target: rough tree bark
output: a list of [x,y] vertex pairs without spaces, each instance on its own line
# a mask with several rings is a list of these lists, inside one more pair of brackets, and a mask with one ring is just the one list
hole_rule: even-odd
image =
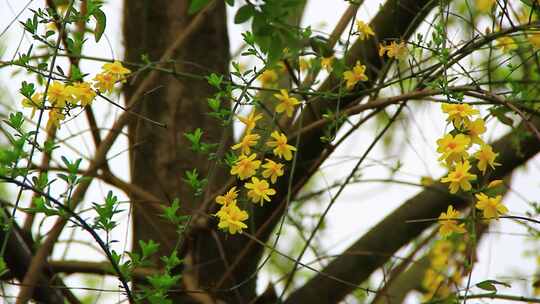
[[[231,144],[231,129],[224,129],[207,115],[206,97],[214,93],[205,81],[175,77],[162,74],[137,111],[143,115],[168,124],[168,129],[162,129],[141,120],[130,124],[128,130],[129,134],[132,180],[134,184],[147,190],[167,203],[176,197],[180,198],[186,213],[195,211],[202,199],[191,195],[191,191],[181,179],[185,170],[196,168],[205,176],[208,172],[208,160],[189,152],[183,133],[199,127],[205,130],[205,140],[220,143],[222,132],[226,132],[226,146]],[[207,290],[210,297],[233,303],[246,303],[255,298],[255,277],[233,291],[223,290],[219,292],[213,288],[228,288],[250,276],[257,267],[263,248],[243,236],[228,237],[225,243],[223,234],[213,234],[215,226],[191,231],[180,254],[189,261],[190,269],[184,269],[184,273],[195,279],[195,287]],[[127,61],[139,61],[142,54],[147,54],[151,60],[158,58],[175,36],[180,34],[191,18],[185,13],[189,1],[183,0],[133,1],[125,0],[124,27]],[[218,2],[205,23],[175,57],[175,70],[202,74],[210,72],[227,73],[229,53],[223,2]],[[435,217],[452,196],[428,191],[420,194],[382,222],[379,227],[398,224],[403,226],[403,233],[387,236],[386,232],[376,228],[359,240],[353,249],[391,254],[426,228],[429,224],[405,225],[405,219]],[[419,0],[390,0],[382,7],[372,23],[378,40],[406,38],[420,23],[429,10],[437,1]],[[138,204],[134,204],[134,247],[141,240],[154,239],[162,244],[160,254],[169,254],[179,237],[174,228],[166,223],[156,214],[150,214]],[[315,303],[324,299],[325,303],[336,303],[354,289],[320,275],[316,277],[305,286],[293,293],[286,303]],[[355,283],[360,283],[389,257],[375,256],[345,256],[337,259],[324,272]],[[320,158],[329,147],[320,142],[322,129],[302,136],[299,148],[297,170],[292,181],[293,189],[299,189],[307,180]],[[283,212],[289,180],[284,177],[278,184],[278,195],[268,207],[255,209],[252,215],[256,237],[263,241],[267,240]],[[358,60],[367,65],[372,86],[384,63],[377,55],[375,39],[352,45],[347,61],[350,65]],[[529,143],[526,158],[505,154],[503,162],[508,161],[504,171],[498,170],[502,177],[538,151],[537,143]],[[303,123],[307,124],[319,118],[326,108],[333,108],[331,100],[317,101],[315,116],[308,111],[302,115]],[[218,189],[227,179],[227,172],[221,168],[213,178],[212,190]],[[125,92],[128,99],[135,90],[143,75],[127,86]],[[188,303],[197,302],[193,296],[179,295],[176,299]],[[337,81],[330,78],[323,86],[323,91],[335,87]],[[342,100],[342,107],[349,105],[360,96]],[[224,273],[228,273],[222,286],[216,286]],[[426,205],[434,204],[438,207],[426,212]],[[141,199],[131,195],[132,201]]]
[[[180,198],[183,213],[190,214],[199,208],[204,198],[193,196],[192,190],[183,180],[185,171],[196,168],[202,177],[208,174],[210,163],[205,156],[198,155],[189,149],[189,143],[183,134],[200,128],[204,130],[203,141],[208,142],[220,142],[224,133],[226,146],[230,146],[232,139],[232,128],[224,128],[217,120],[207,115],[209,111],[206,98],[216,92],[205,81],[191,78],[179,78],[162,73],[154,85],[155,90],[145,96],[137,110],[142,115],[167,124],[167,128],[163,129],[142,120],[136,121],[128,125],[132,182],[164,200],[162,204],[168,204],[175,198]],[[159,58],[170,43],[185,30],[192,18],[186,13],[190,1],[184,0],[132,1],[126,0],[124,11],[124,33],[126,49],[126,60],[131,61],[140,61],[142,55],[147,54],[151,61]],[[178,71],[203,75],[211,73],[227,74],[230,59],[226,20],[225,5],[223,1],[217,1],[204,22],[175,55],[170,67]],[[224,270],[224,265],[220,251],[211,230],[201,230],[191,235],[186,239],[181,253],[189,267],[183,273],[195,279],[195,288],[210,288]],[[164,221],[159,214],[152,214],[143,208],[144,204],[134,204],[133,230],[133,247],[137,247],[138,241],[153,239],[161,244],[158,255],[169,255],[181,237],[173,226]],[[213,184],[209,185],[211,194],[220,188],[228,176],[225,168],[217,167],[213,174]],[[126,87],[125,91],[128,101],[145,75],[140,75],[136,81]],[[244,298],[252,298],[254,294],[254,283],[238,290]],[[189,303],[191,298],[177,295],[175,302]],[[131,200],[141,200],[137,196],[131,195]]]

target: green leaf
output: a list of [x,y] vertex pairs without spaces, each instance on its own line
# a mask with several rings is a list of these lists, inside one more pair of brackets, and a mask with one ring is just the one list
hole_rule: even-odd
[[25,81],[24,80],[21,84],[21,89],[20,87],[19,91],[21,94],[29,99],[31,99],[31,98],[35,91],[35,86],[33,83],[29,83]]
[[252,5],[247,4],[241,7],[240,7],[236,14],[234,18],[234,23],[236,24],[240,24],[245,22],[249,20],[253,15],[255,11]]
[[10,113],[9,116],[9,120],[6,121],[8,124],[9,125],[16,130],[18,130],[20,131],[24,122],[24,117],[22,113],[20,112],[16,112],[18,113]]
[[510,284],[503,282],[495,280],[486,280],[476,284],[476,287],[480,288],[480,289],[493,292],[497,292],[497,287],[494,285],[502,285],[502,286],[510,288],[511,286]]
[[209,107],[215,112],[219,111],[220,107],[220,100],[216,98],[209,98],[207,99]]
[[283,42],[280,36],[276,35],[274,35],[271,40],[273,40],[272,41],[269,46],[268,53],[268,60],[269,64],[273,64],[278,62],[281,59],[283,52],[284,47]]
[[2,257],[0,257],[0,276],[1,276],[7,273],[8,271],[9,273],[9,270],[7,266],[7,265]]
[[180,202],[177,198],[175,199],[174,199],[171,205],[172,206],[166,207],[164,208],[162,216],[171,222],[175,223],[177,220],[178,219],[177,212],[179,210],[180,206]]
[[210,85],[219,89],[223,80],[223,76],[222,75],[218,75],[214,73],[211,73],[210,75],[206,77],[208,82]]
[[95,9],[92,15],[96,20],[96,28],[95,26],[94,33],[95,41],[98,42],[101,38],[105,30],[106,26],[106,16],[104,12],[100,9]]
[[192,0],[189,7],[188,12],[188,14],[194,14],[199,11],[206,6],[209,2],[209,0]]
[[150,239],[148,242],[144,242],[143,240],[138,241],[142,251],[143,260],[144,259],[149,257],[158,251],[159,247],[160,244],[155,242],[154,241]]
[[502,123],[511,127],[513,127],[513,123],[514,123],[513,119],[505,115],[508,111],[509,110],[504,107],[494,107],[489,109],[490,113],[495,117]]
[[169,272],[174,268],[179,265],[183,263],[183,260],[179,259],[177,255],[177,251],[175,250],[174,249],[169,257],[165,256],[162,256],[161,259],[165,264],[165,265],[167,272]]
[[192,133],[187,133],[189,132],[184,133],[184,136],[188,139],[192,146],[191,147],[192,150],[195,151],[199,151],[200,149],[201,142],[200,141],[202,136],[204,132],[199,128],[198,128]]
[[82,81],[84,76],[80,70],[77,66],[72,64],[71,67],[71,77],[70,77],[72,81],[76,82],[78,81]]

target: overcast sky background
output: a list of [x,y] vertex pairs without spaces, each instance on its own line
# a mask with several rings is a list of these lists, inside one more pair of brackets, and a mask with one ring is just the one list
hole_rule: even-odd
[[[327,229],[318,237],[324,240],[322,251],[329,255],[339,253],[404,201],[421,190],[415,187],[386,184],[356,184],[348,186],[330,212],[327,221]],[[395,151],[384,151],[382,145],[377,145],[363,171],[365,178],[388,178],[388,169],[378,163],[385,155],[384,164],[393,165],[400,158],[404,165],[395,178],[401,180],[419,182],[421,176],[440,177],[445,171],[437,164],[436,140],[444,134],[445,129],[444,118],[438,106],[427,106],[407,115],[414,115],[414,126],[405,133],[400,127],[396,135],[404,141]],[[534,258],[524,256],[524,250],[536,250],[540,248],[522,235],[527,232],[519,225],[507,220],[502,220],[491,226],[490,233],[480,242],[479,259],[472,276],[473,283],[488,279],[495,279],[512,282],[512,288],[502,288],[501,293],[520,295],[530,294],[532,276],[536,268]],[[344,178],[376,134],[372,123],[370,128],[363,127],[336,151],[335,155],[324,164],[313,187],[319,189]],[[512,183],[512,190],[504,200],[512,215],[523,215],[529,208],[526,202],[536,200],[540,192],[538,157],[525,168],[517,170]],[[84,54],[121,59],[123,54],[121,31],[121,17],[122,1],[109,1],[105,6],[108,20],[105,36],[97,45],[90,36],[84,50]],[[348,5],[344,0],[310,0],[307,6],[303,25],[310,25],[324,32],[330,32]],[[23,9],[27,3],[32,8],[42,7],[45,1],[0,0],[0,31],[4,30],[22,10],[18,20],[26,20],[32,13]],[[0,44],[5,50],[1,60],[13,59],[20,40],[20,50],[25,52],[32,39],[23,33],[23,28],[16,21],[0,39]],[[0,78],[3,105],[10,104],[20,107],[21,95],[17,92],[21,81],[29,77],[23,73],[12,75],[13,69],[2,69]],[[58,244],[53,255],[53,259],[104,260],[103,255],[75,243],[66,253],[64,244]],[[112,163],[112,170],[124,180],[129,180],[126,137],[121,136],[108,156],[117,155]],[[65,148],[55,153],[56,159],[62,154],[75,158],[80,153],[88,157],[92,155],[92,140],[86,132],[84,137],[68,141],[78,152]],[[121,111],[99,100],[92,105],[103,125],[110,127]],[[231,17],[235,9],[229,9],[229,26],[231,50],[237,50],[241,42],[241,32],[247,29],[246,25],[233,25]],[[93,182],[87,197],[86,208],[94,201],[100,201],[111,188],[103,183]],[[84,119],[80,118],[62,125],[61,136],[65,137],[88,129]],[[367,21],[375,14],[380,1],[369,1],[369,6],[363,5],[357,18]],[[120,227],[115,230],[114,238],[130,240],[128,225],[129,217],[123,215]],[[99,71],[101,64],[82,59],[81,65],[83,72],[93,74]],[[495,139],[504,134],[504,127],[492,124],[488,130],[488,138]],[[77,275],[68,277],[67,284],[71,286],[83,286],[87,284]],[[313,212],[321,212],[331,199],[330,195],[322,195],[320,209]],[[78,239],[91,240],[85,232],[77,231],[75,235]],[[102,286],[109,288],[117,286],[114,279],[108,279]],[[261,278],[260,288],[264,289],[270,277],[266,275]],[[117,251],[129,249],[125,242],[116,244]],[[67,240],[73,231],[66,228],[61,240]],[[116,299],[113,293],[105,293],[99,302],[105,303],[106,296]],[[278,247],[283,249],[289,246],[285,237]],[[46,231],[53,221],[46,220],[42,229]],[[302,262],[310,262],[314,256],[306,255]],[[128,200],[125,195],[117,191],[122,200]],[[419,302],[411,295],[409,303]]]

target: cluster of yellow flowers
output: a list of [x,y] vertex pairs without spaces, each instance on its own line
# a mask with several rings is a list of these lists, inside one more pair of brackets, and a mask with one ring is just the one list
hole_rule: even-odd
[[[437,141],[438,146],[437,151],[442,155],[438,158],[449,171],[448,175],[440,180],[444,183],[449,183],[450,193],[456,193],[460,190],[471,191],[472,187],[471,182],[477,180],[477,175],[469,172],[472,167],[470,159],[476,162],[477,169],[485,175],[488,168],[494,169],[498,164],[495,160],[498,154],[494,152],[492,147],[484,142],[480,136],[486,131],[484,119],[480,118],[473,119],[474,116],[479,115],[479,111],[473,108],[469,104],[461,103],[454,104],[444,103],[441,110],[448,115],[447,120],[454,126],[454,130]],[[490,197],[483,193],[479,192],[474,195],[477,199],[476,208],[483,211],[483,218],[488,219],[497,218],[509,211],[501,202],[502,196]],[[440,227],[439,232],[442,237],[446,237],[454,233],[462,234],[466,232],[464,225],[457,222],[461,212],[455,210],[451,204],[446,211],[439,216]],[[499,180],[489,183],[486,189],[494,188],[503,182]],[[470,156],[469,151],[473,145],[478,145],[478,150]]]
[[[366,66],[361,64],[360,61],[357,61],[354,67],[350,70],[343,72],[343,77],[346,82],[346,88],[349,90],[353,88],[358,82],[363,81],[369,80],[365,73]],[[358,35],[360,40],[363,40],[375,35],[374,31],[369,25],[364,22],[360,20],[356,22],[357,30],[356,34]],[[321,65],[329,71],[332,69],[328,67],[330,63],[333,58],[323,58],[321,61]]]
[[[435,243],[429,254],[430,266],[425,273],[422,282],[422,286],[424,289],[423,296],[426,302],[436,297],[439,298],[447,298],[450,294],[452,285],[458,286],[460,284],[462,277],[460,270],[458,268],[459,263],[452,258],[455,253],[463,253],[465,250],[465,246],[463,242],[458,245],[448,240],[438,240]],[[453,273],[453,275],[449,276],[448,273]]]
[[[266,202],[272,201],[270,197],[276,194],[276,190],[269,186],[277,182],[277,178],[284,175],[284,164],[268,158],[264,158],[264,164],[257,158],[257,154],[252,152],[258,145],[261,135],[254,133],[257,123],[263,116],[253,111],[246,117],[239,116],[238,118],[246,127],[244,137],[230,149],[240,151],[240,155],[230,170],[230,174],[242,181],[247,180],[244,184],[247,199],[253,203],[262,205]],[[249,216],[247,212],[239,208],[237,201],[239,190],[234,186],[227,193],[216,197],[215,201],[223,207],[215,214],[219,219],[218,228],[226,230],[231,234],[241,233],[247,226],[244,222]],[[259,147],[263,155],[270,150],[275,157],[289,161],[293,158],[293,153],[297,149],[293,146],[288,144],[286,135],[278,131],[273,131],[263,147]],[[279,94],[273,95],[279,102],[275,108],[276,113],[284,113],[289,117],[293,116],[295,108],[300,103],[296,98],[289,96],[288,90],[282,89]],[[256,176],[259,168],[263,168],[260,177]],[[265,146],[268,151],[263,151]]]
[[[95,76],[93,86],[87,82],[79,82],[67,84],[55,80],[48,87],[46,99],[50,102],[49,111],[49,119],[47,123],[47,130],[54,126],[60,128],[60,122],[64,120],[69,109],[79,106],[84,107],[90,105],[95,98],[98,92],[112,92],[115,82],[125,82],[127,76],[131,71],[123,66],[118,60],[112,63],[107,63],[102,66],[102,72]],[[22,100],[23,107],[32,108],[32,118],[38,109],[43,109],[45,105],[43,93],[34,93],[30,99],[26,98]]]
[[402,59],[403,59],[407,56],[408,52],[407,46],[406,45],[404,41],[399,42],[401,43],[395,43],[397,42],[393,41],[391,43],[387,45],[379,44],[379,56],[382,57],[386,54],[389,58]]

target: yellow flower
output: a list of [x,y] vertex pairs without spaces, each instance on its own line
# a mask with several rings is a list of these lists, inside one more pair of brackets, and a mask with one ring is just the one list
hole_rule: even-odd
[[35,114],[36,110],[44,108],[43,107],[43,94],[41,93],[33,93],[35,94],[31,96],[31,99],[25,98],[22,101],[22,106],[26,108],[32,108],[32,111],[31,116],[32,118]]
[[331,72],[334,58],[334,56],[329,56],[331,57],[325,57],[321,58],[321,67],[325,69],[327,70],[325,71]]
[[230,203],[232,204],[227,205],[223,205],[216,215],[220,220],[218,227],[220,229],[227,230],[231,234],[242,233],[242,229],[248,228],[247,226],[243,221],[247,220],[249,216],[247,212],[242,210],[237,206],[235,202]]
[[474,195],[477,199],[476,208],[483,211],[483,217],[487,219],[495,218],[498,219],[500,215],[507,214],[508,210],[501,202],[502,197],[503,196],[499,195],[493,198],[494,197],[489,197],[482,193]]
[[393,41],[388,45],[379,44],[379,57],[383,57],[385,53],[390,58],[403,59],[407,56],[408,50],[406,45],[404,41],[401,41],[399,44],[394,41]]
[[50,131],[52,127],[60,128],[60,122],[65,119],[65,115],[63,113],[61,109],[51,109],[49,112],[49,118],[47,122],[46,129]]
[[299,61],[299,65],[300,71],[305,71],[309,69],[310,67],[310,62],[307,60],[303,58],[302,57]]
[[271,183],[275,183],[278,177],[283,175],[284,173],[283,166],[285,165],[278,163],[277,163],[269,159],[266,159],[266,163],[261,166],[265,169],[262,173],[263,178],[269,178],[270,176]]
[[460,188],[466,191],[471,190],[472,186],[469,181],[476,180],[476,175],[472,174],[468,172],[471,168],[471,167],[468,161],[462,162],[457,162],[455,166],[454,170],[449,173],[448,176],[441,179],[441,182],[446,183],[450,182],[449,188],[451,193],[456,193]]
[[71,96],[66,86],[60,82],[58,81],[53,81],[49,86],[47,93],[48,100],[51,102],[54,107],[60,108],[64,108],[66,104],[66,102],[70,97]]
[[463,223],[459,224],[457,220],[460,215],[460,212],[454,209],[452,205],[449,205],[446,213],[442,212],[438,219],[440,224],[439,233],[443,238],[448,236],[454,233],[458,233],[462,234],[466,232],[466,230]]
[[[530,20],[532,22],[533,22],[537,20],[536,14],[531,14],[529,8],[528,10],[527,6],[522,6],[519,10],[518,8],[517,16],[519,23],[524,24],[528,24]],[[537,0],[536,3],[539,4]]]
[[443,153],[438,160],[446,160],[447,164],[450,165],[454,162],[459,161],[463,159],[468,157],[467,149],[469,148],[470,142],[470,138],[462,134],[457,134],[455,137],[450,134],[446,134],[443,138],[437,140],[438,147],[436,152]]
[[233,151],[241,148],[241,153],[247,155],[251,153],[251,147],[255,146],[260,138],[259,134],[255,134],[247,133],[238,144],[232,146]]
[[352,70],[343,72],[343,76],[346,81],[346,87],[347,89],[351,89],[360,81],[366,81],[369,79],[368,78],[365,74],[366,66],[360,64],[360,61],[357,61],[355,66],[354,66]]
[[94,87],[98,90],[103,93],[108,92],[112,92],[115,83],[115,79],[114,78],[111,74],[105,73],[98,73],[94,78]]
[[486,188],[488,189],[497,187],[503,184],[503,181],[501,180],[494,180],[492,181],[488,184]]
[[383,57],[385,54],[387,50],[387,48],[384,44],[380,43],[379,44],[379,51],[378,53],[380,57]]
[[527,37],[528,40],[533,47],[537,49],[540,48],[540,34],[536,33],[531,33],[533,34],[529,34]]
[[504,36],[497,39],[497,46],[500,47],[503,52],[506,53],[510,52],[510,51],[518,48],[517,44],[514,41],[511,37],[507,36]]
[[477,118],[477,119],[473,121],[465,122],[465,126],[468,132],[467,133],[470,137],[472,142],[480,145],[484,144],[483,140],[479,136],[486,132],[485,121],[481,118]]
[[258,78],[258,79],[261,83],[263,87],[267,87],[276,82],[278,78],[278,77],[277,73],[274,70],[270,69],[266,69]]
[[358,33],[360,41],[365,39],[370,37],[368,36],[374,36],[375,34],[372,29],[369,25],[360,20],[359,19],[356,23]]
[[71,96],[70,101],[71,103],[76,104],[78,101],[84,107],[91,104],[94,99],[96,95],[95,91],[91,88],[90,84],[84,82],[80,82],[68,87],[67,88]]
[[270,201],[269,195],[276,195],[276,190],[269,188],[269,184],[265,179],[260,180],[256,177],[251,177],[251,183],[245,183],[245,188],[249,189],[247,195],[253,203],[261,203],[261,207],[265,201]]
[[427,290],[427,294],[425,296],[426,300],[432,298],[435,293],[439,293],[443,284],[445,277],[438,271],[431,268],[430,268],[426,270],[422,283],[422,286]]
[[251,156],[241,155],[231,169],[230,174],[233,175],[237,175],[242,180],[250,177],[255,174],[258,168],[260,167],[261,161],[255,160],[256,154],[249,155]]
[[476,0],[476,7],[478,10],[479,11],[485,13],[489,12],[494,4],[495,4],[496,0]]
[[52,31],[56,32],[58,31],[56,26],[55,22],[48,22],[46,25],[46,30],[48,31]]
[[494,153],[491,146],[489,145],[482,145],[479,151],[474,154],[474,157],[478,160],[477,167],[484,175],[488,165],[493,169],[495,168],[493,167],[500,165],[500,164],[495,162],[496,156],[497,158],[498,153]]
[[117,61],[112,62],[114,63],[105,63],[102,67],[102,71],[103,69],[104,73],[112,75],[116,82],[117,81],[125,81],[126,75],[132,72],[128,69],[123,66],[121,62]]
[[479,111],[473,108],[469,104],[461,103],[455,104],[443,103],[441,107],[444,113],[448,114],[447,121],[452,121],[456,127],[460,127],[464,123],[468,123],[470,120],[470,116],[474,115],[479,114]]
[[237,116],[240,121],[246,125],[246,129],[245,132],[248,133],[249,133],[255,128],[256,124],[257,121],[263,118],[263,115],[261,114],[256,114],[255,110],[254,112],[253,110],[247,117]]
[[274,94],[274,97],[278,99],[281,102],[276,106],[275,111],[278,113],[286,112],[286,113],[288,117],[292,117],[294,109],[294,107],[300,103],[297,99],[288,95],[288,91],[285,89],[281,89],[279,94]]
[[235,186],[233,186],[225,195],[221,195],[217,196],[215,200],[217,204],[226,205],[224,206],[234,203],[238,195],[238,189],[237,191]]
[[451,241],[444,239],[437,240],[431,251],[431,266],[436,269],[441,269],[445,268],[448,264],[449,257],[451,256],[454,247]]
[[[452,253],[454,246],[451,241],[447,240],[438,240],[433,247],[431,251],[432,258],[431,261],[431,265],[438,269],[442,268],[439,266],[444,266],[448,265],[448,259]],[[459,211],[451,210],[458,213],[454,216],[459,216]],[[443,212],[442,214],[449,215]],[[448,218],[445,219],[448,220]]]
[[291,160],[292,158],[292,151],[296,151],[295,147],[287,144],[287,138],[284,134],[277,132],[279,131],[275,131],[271,133],[271,137],[275,139],[274,141],[269,141],[265,144],[269,147],[275,147],[273,150],[273,154],[277,156],[286,160]]

